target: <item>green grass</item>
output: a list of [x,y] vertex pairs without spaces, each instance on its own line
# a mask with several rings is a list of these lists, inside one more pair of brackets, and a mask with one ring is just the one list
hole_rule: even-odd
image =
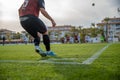
[[[120,45],[119,43],[117,44],[113,44],[108,47],[100,56],[99,58],[95,60],[92,64],[88,65],[83,64],[79,65],[71,65],[55,64],[37,63],[10,63],[0,62],[0,80],[120,80]],[[57,53],[58,57],[61,58],[77,58],[80,60],[76,60],[77,62],[81,62],[85,60],[107,45],[108,44],[104,43],[102,44],[57,44],[51,45],[52,50]],[[29,60],[36,61],[42,59],[37,53],[35,53],[33,45],[8,45],[6,46],[0,46],[0,60]],[[44,49],[45,49],[43,45],[40,46]]]

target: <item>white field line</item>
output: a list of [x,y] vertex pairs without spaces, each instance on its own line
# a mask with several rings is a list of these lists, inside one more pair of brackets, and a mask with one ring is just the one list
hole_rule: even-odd
[[60,61],[65,60],[79,60],[79,58],[51,58],[46,60],[55,61],[62,60]]
[[79,60],[79,58],[60,58],[54,59],[56,58],[49,58],[51,59],[46,59],[37,61],[27,60],[0,60],[1,64],[3,62],[21,62],[30,63],[34,62],[32,63],[37,62],[45,62],[50,61],[48,62],[56,61],[60,61],[69,60],[67,61],[72,60]]
[[0,60],[0,63],[37,63],[38,61],[26,60]]
[[[45,60],[36,61],[28,60],[0,60],[0,63],[42,63],[55,64],[64,64],[68,65],[66,64],[71,65],[77,65],[86,64],[90,64],[96,59],[100,56],[100,53],[101,55],[103,51],[111,45],[109,44],[102,49],[86,60],[81,63],[79,62],[73,62],[75,61],[71,62],[67,61],[69,62],[66,61],[66,62],[63,60],[79,60],[79,58],[61,58],[57,59],[53,58]],[[56,62],[60,60],[62,62]],[[64,61],[64,62],[63,63],[63,61]]]
[[[40,60],[40,61],[30,61],[30,60],[0,60],[0,63],[48,63],[48,64],[69,64],[69,65],[79,65],[80,64],[83,64],[79,62],[55,62],[54,59],[53,60],[49,60],[49,59],[48,60]],[[64,59],[58,59],[58,60],[64,60]],[[56,61],[57,59],[55,59]],[[69,60],[68,58],[67,60]],[[76,58],[77,59],[77,58]],[[66,59],[65,59],[66,60]],[[72,60],[73,60],[73,59]]]
[[83,63],[77,62],[57,62],[48,60],[44,60],[39,62],[48,63],[55,64],[59,64],[72,65],[79,65]]
[[109,44],[103,48],[92,56],[86,60],[81,63],[83,64],[91,64],[101,55],[103,51],[107,49],[111,44]]

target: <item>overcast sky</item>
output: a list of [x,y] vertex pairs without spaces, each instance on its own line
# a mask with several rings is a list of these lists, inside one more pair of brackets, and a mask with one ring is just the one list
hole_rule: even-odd
[[[120,0],[45,0],[46,5],[46,9],[50,15],[54,18],[58,26],[59,25],[71,25],[80,26],[78,25],[89,27],[91,23],[96,23],[100,22],[103,18],[108,17],[112,17],[117,16],[115,17],[120,17],[120,13],[119,15],[117,11],[118,6],[120,9]],[[19,20],[18,15],[18,10],[21,5],[22,4],[24,0],[0,0],[0,20],[5,21],[10,21],[12,20],[17,21]],[[44,17],[42,15],[38,16],[48,25],[50,26],[50,22]],[[95,5],[93,8],[92,3],[95,3]]]

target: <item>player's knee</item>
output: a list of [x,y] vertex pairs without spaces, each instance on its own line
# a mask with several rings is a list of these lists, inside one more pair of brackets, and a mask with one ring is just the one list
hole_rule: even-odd
[[43,33],[43,35],[48,35],[48,31],[44,32],[46,33]]

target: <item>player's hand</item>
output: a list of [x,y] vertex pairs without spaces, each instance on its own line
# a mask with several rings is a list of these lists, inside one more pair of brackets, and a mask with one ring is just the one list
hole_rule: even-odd
[[56,25],[55,21],[53,19],[52,21],[52,27],[55,27]]

